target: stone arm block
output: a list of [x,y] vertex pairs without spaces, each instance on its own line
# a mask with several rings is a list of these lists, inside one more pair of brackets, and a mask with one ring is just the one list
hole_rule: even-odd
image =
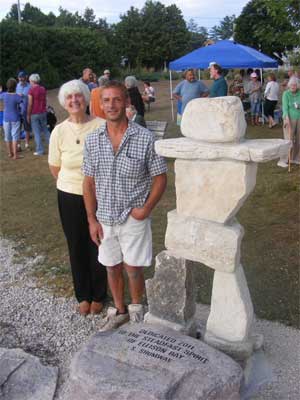
[[182,257],[186,259],[202,263],[215,270],[225,272],[233,272],[240,262],[240,246],[244,233],[243,227],[236,222],[226,226],[222,224],[180,215],[174,210],[168,213],[168,222],[165,241],[165,247],[178,257]]
[[189,138],[178,138],[174,139],[167,139],[163,141],[159,141],[155,143],[156,152],[163,157],[191,160],[199,159],[200,160],[209,160],[228,159],[240,161],[255,162],[265,162],[276,159],[288,154],[291,143],[289,140],[277,139],[264,139],[246,140],[239,143],[214,143],[214,144]]

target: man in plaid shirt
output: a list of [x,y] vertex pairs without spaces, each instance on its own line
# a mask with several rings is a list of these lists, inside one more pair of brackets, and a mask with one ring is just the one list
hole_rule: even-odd
[[[109,307],[105,325],[102,330],[116,328],[129,320],[136,321],[143,320],[143,308],[141,301],[144,290],[144,282],[143,267],[150,266],[152,261],[152,240],[150,214],[160,199],[166,187],[166,173],[167,169],[165,160],[156,154],[154,147],[154,136],[150,131],[126,119],[126,108],[129,104],[128,92],[124,85],[115,81],[110,81],[104,87],[101,93],[101,104],[106,116],[107,124],[87,136],[85,145],[83,167],[84,178],[83,191],[91,238],[99,247],[99,262],[107,267],[109,285],[114,300],[115,308]],[[132,303],[127,308],[124,303],[124,281],[123,272],[124,268],[128,276],[129,287]]]

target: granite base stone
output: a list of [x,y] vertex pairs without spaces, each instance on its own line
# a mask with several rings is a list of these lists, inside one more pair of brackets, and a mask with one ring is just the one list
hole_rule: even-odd
[[157,400],[236,400],[240,399],[239,391],[243,374],[241,367],[232,359],[202,342],[161,326],[146,324],[127,324],[115,331],[111,331],[95,334],[74,357],[71,364],[69,386],[65,400]]
[[0,396],[1,400],[53,400],[54,398],[57,383],[58,373],[58,368],[42,365],[38,358],[29,354],[20,349],[12,349],[0,348]]
[[156,256],[155,273],[153,278],[146,281],[146,288],[149,310],[150,314],[177,324],[181,324],[185,325],[187,321],[191,319],[195,312],[195,298],[194,289],[193,268],[192,263],[180,257],[175,257],[171,252],[163,251]]
[[208,332],[204,333],[204,341],[211,346],[221,351],[231,357],[235,360],[241,362],[239,361],[244,361],[248,359],[255,351],[259,350],[263,347],[264,339],[263,335],[259,334],[253,334],[248,336],[247,340],[243,341],[234,341],[236,342],[226,340],[219,338]]
[[198,322],[195,318],[191,318],[190,320],[185,321],[185,323],[178,324],[178,323],[171,322],[165,319],[157,317],[149,312],[147,312],[144,317],[144,322],[146,323],[163,326],[170,329],[177,331],[185,335],[187,335],[193,337],[197,337],[197,334]]

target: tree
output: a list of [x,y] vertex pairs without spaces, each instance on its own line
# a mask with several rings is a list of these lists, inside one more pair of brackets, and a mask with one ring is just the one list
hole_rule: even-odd
[[114,26],[115,36],[115,42],[119,55],[129,58],[130,67],[141,66],[160,68],[165,61],[169,61],[183,54],[189,47],[190,36],[181,12],[179,8],[175,5],[165,6],[159,2],[150,1],[146,2],[141,11],[132,7],[125,15],[121,15],[121,21]]
[[[30,3],[26,3],[23,10],[21,12],[21,18],[22,22],[25,22],[37,26],[51,26],[55,24],[56,18],[53,13],[45,14],[37,7],[32,6]],[[18,21],[18,11],[17,4],[13,4],[10,11],[6,16],[6,20],[13,21]]]
[[30,74],[37,71],[41,76],[42,81],[48,88],[57,87],[63,82],[73,79],[81,75],[82,69],[88,65],[97,72],[99,72],[108,65],[113,65],[116,61],[111,44],[107,41],[105,37],[95,30],[80,28],[68,28],[38,27],[28,23],[18,24],[17,22],[5,21],[0,22],[0,34],[3,41],[6,45],[2,48],[1,79],[3,83],[11,76],[15,76],[20,69],[24,69]]
[[56,19],[56,25],[59,27],[75,27],[81,24],[80,23],[81,18],[77,12],[74,14],[73,14],[67,10],[62,8],[63,7],[59,7],[59,14],[57,18]]
[[12,5],[10,10],[7,14],[5,18],[6,20],[13,21],[18,21],[18,7],[16,3]]
[[225,16],[223,20],[221,21],[219,25],[212,27],[210,31],[210,38],[214,40],[219,40],[230,39],[233,35],[234,25],[236,18],[235,14],[230,16]]
[[94,9],[86,7],[86,8],[84,12],[82,20],[83,20],[83,26],[84,26],[88,28],[95,28],[96,26],[96,21],[95,23],[96,17],[93,10]]
[[251,0],[244,8],[240,16],[236,19],[235,38],[240,43],[259,49],[263,52],[273,57],[273,52],[281,53],[285,50],[288,50],[299,45],[299,33],[297,34],[299,27],[300,20],[299,13],[299,1],[289,0],[272,1],[270,0]]
[[120,16],[120,22],[113,26],[114,38],[113,37],[114,46],[116,50],[120,57],[124,56],[128,58],[129,66],[134,67],[139,63],[139,53],[142,41],[143,22],[139,11],[137,8],[131,7],[127,12],[127,13]]
[[184,19],[181,11],[174,3],[166,8],[165,34],[164,35],[166,47],[165,53],[163,55],[163,60],[171,61],[185,54],[189,50],[190,36]]
[[291,20],[292,24],[295,28],[299,30],[300,28],[300,4],[299,0],[290,0],[287,4],[287,9],[288,15]]
[[190,19],[187,26],[188,30],[190,34],[190,49],[193,50],[203,46],[206,41],[208,38],[208,32],[207,28],[198,25],[194,20],[195,19]]

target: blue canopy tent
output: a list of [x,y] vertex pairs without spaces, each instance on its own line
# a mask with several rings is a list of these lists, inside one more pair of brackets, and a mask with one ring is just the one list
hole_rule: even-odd
[[[180,58],[169,63],[171,98],[172,96],[172,71],[181,71],[189,68],[200,69],[208,68],[209,63],[213,61],[219,64],[223,69],[244,68],[260,68],[262,73],[262,68],[278,68],[278,62],[266,55],[250,47],[242,45],[230,40],[222,40],[215,44],[200,48],[195,50]],[[173,104],[172,102],[172,116],[174,120]]]

